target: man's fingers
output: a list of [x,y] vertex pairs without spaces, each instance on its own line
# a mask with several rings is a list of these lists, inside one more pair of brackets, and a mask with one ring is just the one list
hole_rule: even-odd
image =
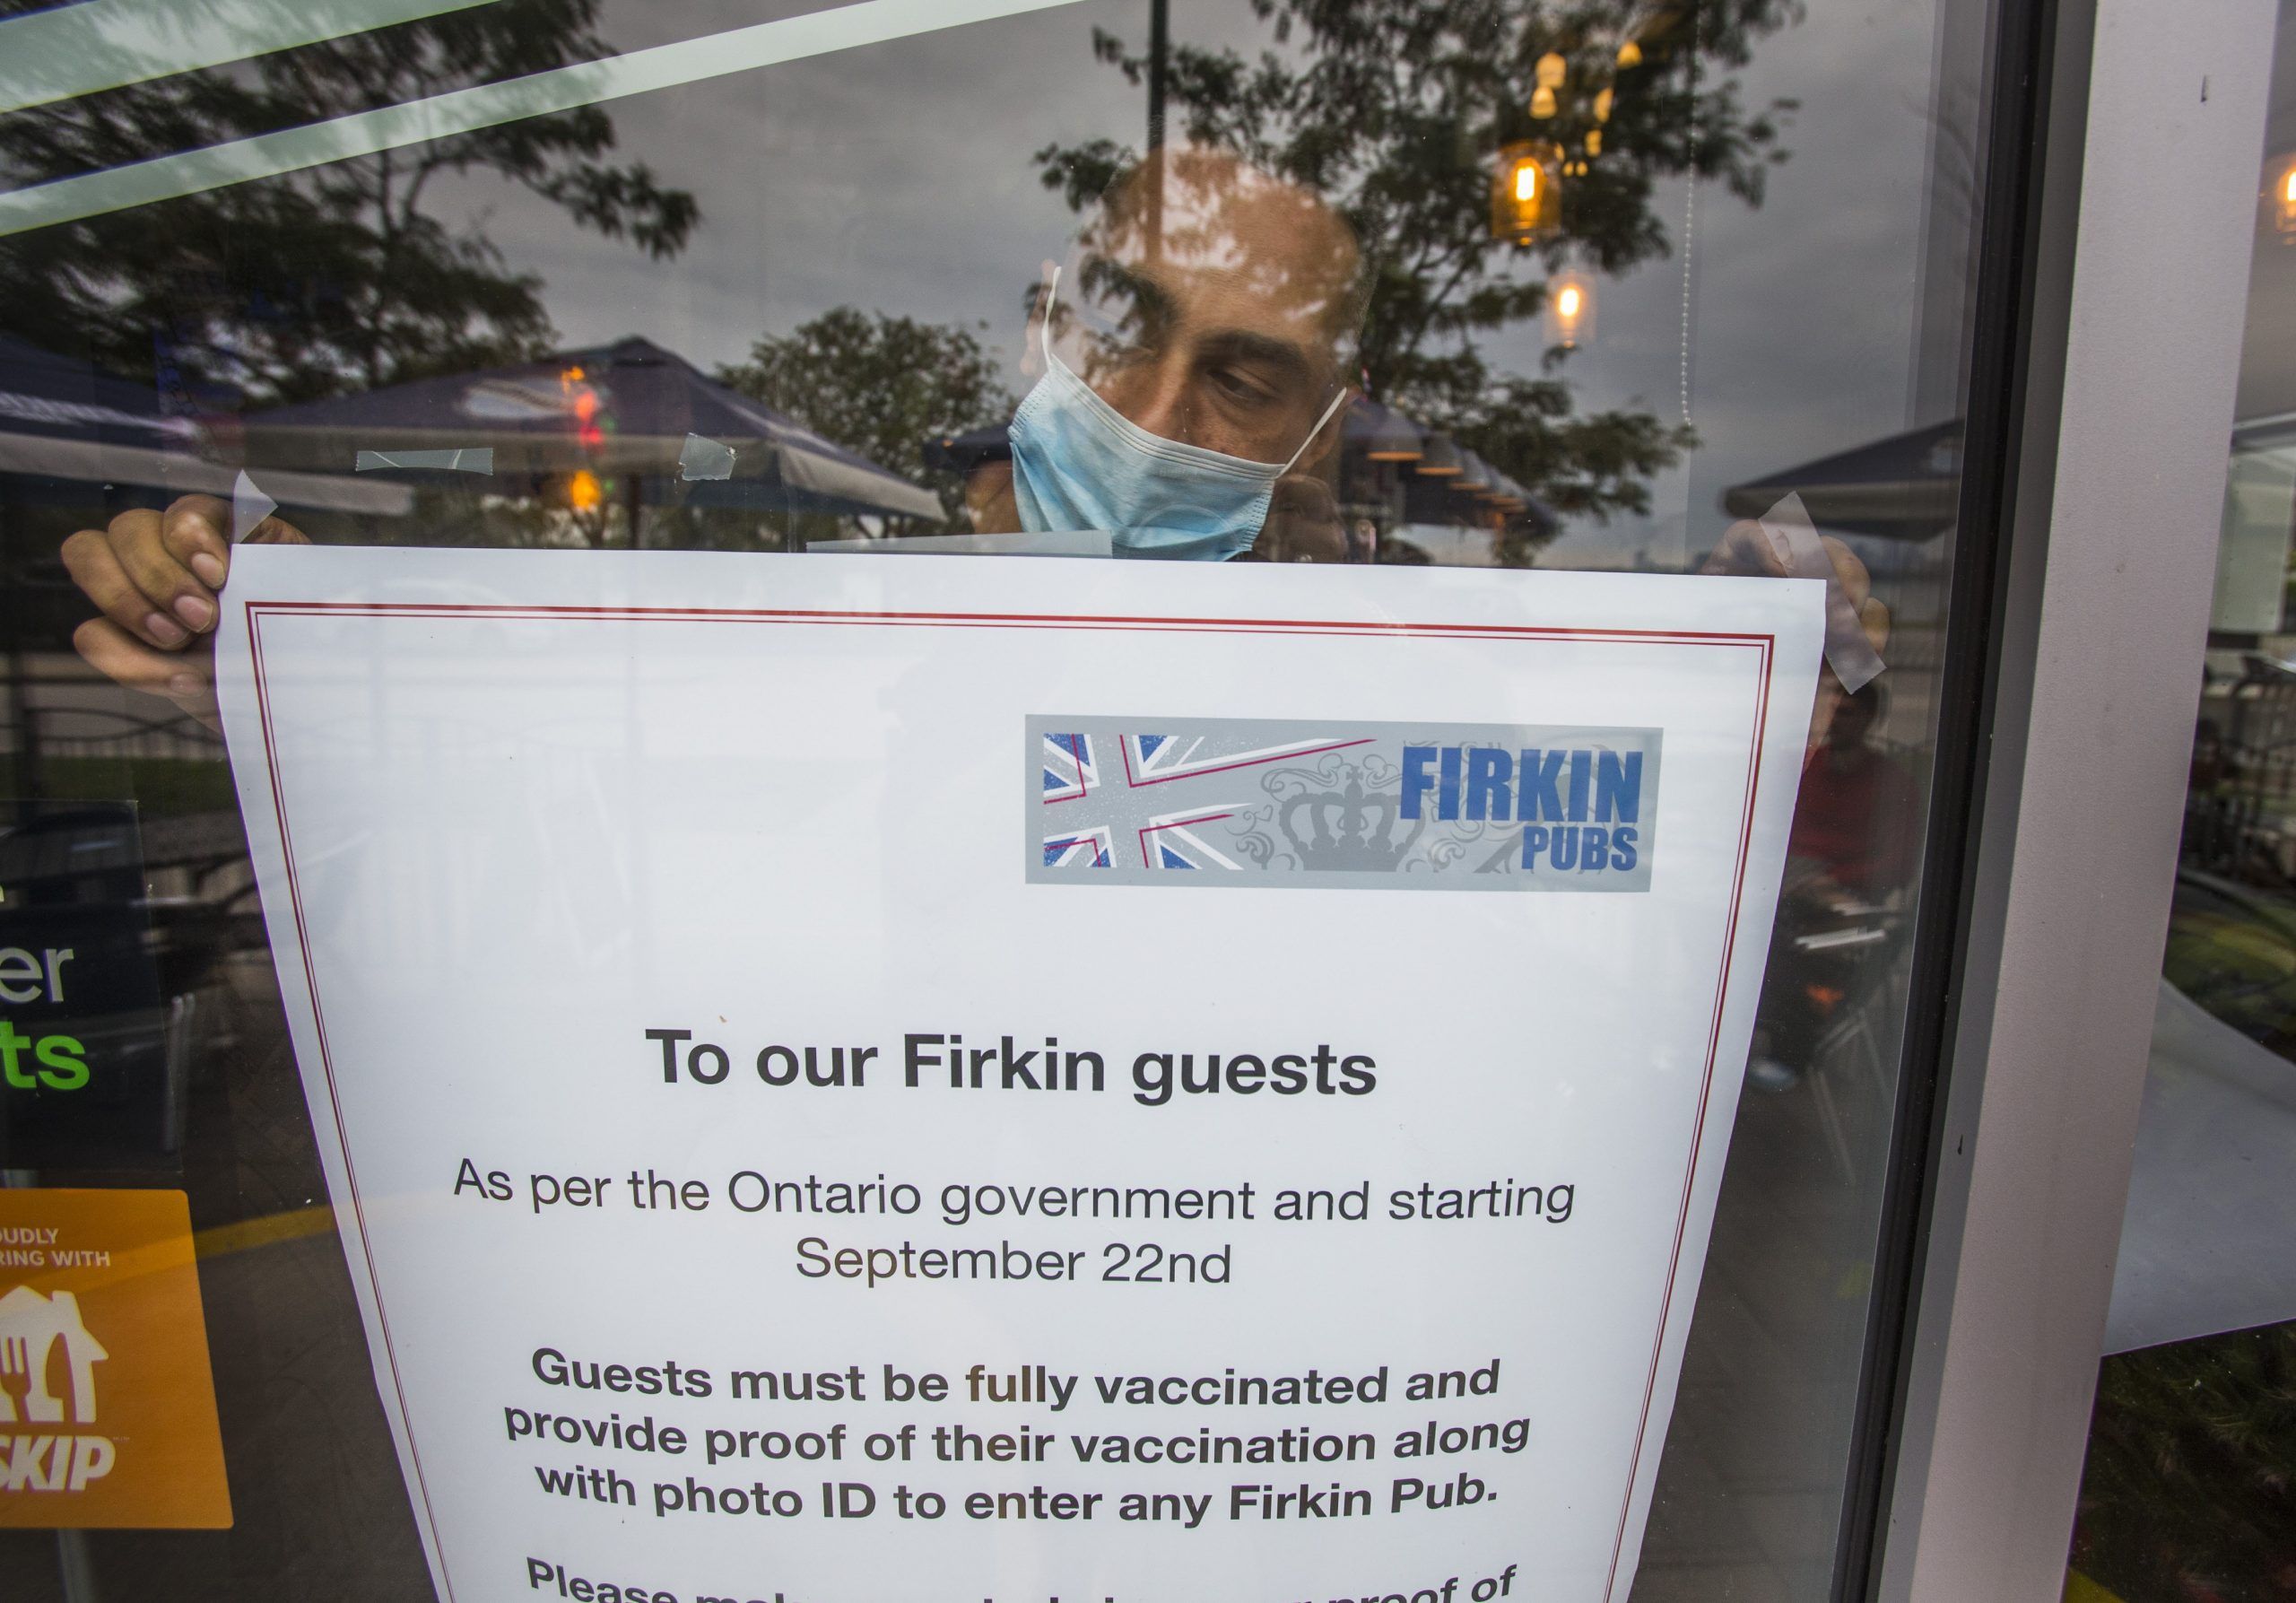
[[[148,644],[168,650],[181,648],[193,634],[161,602],[142,590],[121,562],[111,538],[102,531],[82,530],[68,538],[60,553],[72,579],[106,618]],[[156,539],[157,513],[140,515],[152,519]]]
[[171,522],[204,515],[194,501],[211,501],[211,497],[180,499],[163,514],[129,513],[114,519],[108,531],[109,543],[125,571],[144,596],[191,633],[204,632],[213,627],[219,614],[214,595],[170,549],[167,527]]
[[1329,486],[1318,478],[1303,475],[1290,475],[1278,480],[1272,492],[1270,510],[1291,517],[1337,520],[1337,503]]
[[1891,631],[1891,614],[1888,606],[1878,598],[1869,595],[1859,608],[1859,619],[1862,628],[1877,656],[1886,649]]
[[1269,513],[1252,550],[1265,561],[1337,562],[1348,560],[1347,533],[1338,516],[1337,504],[1327,485],[1311,476],[1294,475],[1280,479],[1274,489]]
[[74,632],[74,645],[89,665],[124,687],[155,694],[195,691],[204,675],[197,659],[185,655],[156,650],[106,617],[84,621]]
[[156,650],[107,617],[85,621],[74,633],[74,646],[91,666],[124,687],[165,697],[187,713],[213,728],[221,728],[213,681],[212,657],[204,652],[171,653]]
[[1821,536],[1821,543],[1837,579],[1854,607],[1861,607],[1872,591],[1870,572],[1864,562],[1841,541],[1832,536]]
[[1788,571],[1786,562],[1757,521],[1740,520],[1731,524],[1700,570],[1710,575],[1785,577]]
[[[221,615],[217,590],[228,574],[230,505],[210,496],[186,496],[161,513],[142,509],[119,515],[104,531],[83,530],[65,542],[61,554],[75,583],[109,620],[148,644],[172,650],[213,631]],[[248,536],[251,543],[309,544],[307,536],[282,519],[268,516]]]
[[[186,496],[164,511],[135,510],[116,517],[106,530],[81,530],[65,543],[61,555],[74,581],[103,614],[81,625],[74,636],[75,648],[93,667],[123,686],[164,697],[210,727],[221,727],[212,677],[213,630],[221,614],[217,593],[229,574],[230,506],[213,496]],[[248,537],[266,544],[309,544],[303,533],[276,518],[266,518]]]
[[231,507],[216,497],[190,494],[176,501],[162,516],[161,544],[168,554],[196,578],[210,595],[222,588],[228,574],[230,537]]
[[[222,589],[228,578],[232,542],[231,527],[234,512],[230,505],[213,496],[191,495],[178,499],[161,516],[161,541],[164,550],[196,578],[210,595]],[[244,544],[310,544],[308,536],[273,512],[239,536]]]
[[[1830,617],[1839,623],[1844,602],[1877,655],[1885,648],[1890,633],[1890,609],[1872,593],[1871,574],[1865,562],[1845,543],[1830,536],[1819,536],[1833,578],[1828,597]],[[1791,570],[1757,522],[1743,519],[1731,526],[1701,568],[1702,573],[1786,576]],[[1822,742],[1842,691],[1831,666],[1823,667],[1810,732],[1812,748]]]
[[1885,604],[1873,595],[1871,575],[1865,562],[1845,543],[1831,536],[1820,537],[1840,588],[1865,634],[1878,657],[1886,647],[1890,632],[1890,612]]

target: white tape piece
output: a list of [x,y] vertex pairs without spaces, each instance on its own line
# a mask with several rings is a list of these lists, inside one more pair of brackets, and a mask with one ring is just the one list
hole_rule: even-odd
[[731,480],[736,455],[733,448],[710,439],[689,432],[685,437],[679,457],[680,478],[687,482]]
[[355,454],[354,472],[365,472],[396,468],[457,471],[491,475],[493,448],[451,449],[382,451],[361,449]]
[[1827,585],[1825,658],[1846,691],[1855,693],[1883,671],[1885,665],[1875,651],[1798,494],[1790,492],[1761,516],[1757,524],[1794,577],[1816,579]]
[[0,236],[48,227],[495,126],[787,62],[1012,15],[1074,4],[1077,0],[861,0],[852,4],[280,131],[0,193]]
[[232,494],[232,544],[241,543],[276,509],[277,503],[258,488],[244,470],[237,475]]

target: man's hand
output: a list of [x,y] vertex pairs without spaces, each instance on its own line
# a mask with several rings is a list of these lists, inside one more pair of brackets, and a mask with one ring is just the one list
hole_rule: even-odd
[[1265,521],[1251,549],[1253,556],[1266,562],[1345,562],[1350,555],[1347,533],[1330,487],[1321,479],[1294,473],[1279,479],[1274,488]]
[[[1790,577],[1787,563],[1756,521],[1734,521],[1700,568],[1702,574],[1755,577]],[[1822,535],[1821,541],[1840,588],[1857,615],[1861,628],[1877,654],[1884,649],[1891,632],[1888,606],[1872,595],[1871,576],[1864,562],[1839,540]],[[1823,742],[1844,690],[1831,666],[1822,665],[1806,748],[1813,752]]]
[[980,534],[1022,533],[1013,484],[1013,465],[1009,459],[986,461],[976,466],[965,480],[964,497],[972,531]]
[[[135,510],[121,514],[104,530],[81,530],[65,543],[61,554],[71,577],[102,614],[80,625],[74,637],[75,648],[91,665],[123,686],[164,697],[210,728],[220,728],[213,672],[213,632],[221,614],[219,597],[229,574],[230,505],[213,496],[181,497],[163,512]],[[309,544],[307,536],[275,517],[267,518],[246,537],[252,543]]]
[[[1734,521],[1700,570],[1709,575],[1789,577],[1787,565],[1756,520]],[[1821,535],[1820,542],[1877,653],[1884,648],[1890,629],[1887,607],[1871,596],[1871,577],[1864,562],[1841,540]]]

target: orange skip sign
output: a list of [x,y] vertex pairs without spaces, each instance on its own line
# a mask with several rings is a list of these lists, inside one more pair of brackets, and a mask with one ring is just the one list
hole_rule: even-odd
[[0,1189],[0,1528],[225,1528],[232,1520],[187,1202],[181,1191],[135,1189]]

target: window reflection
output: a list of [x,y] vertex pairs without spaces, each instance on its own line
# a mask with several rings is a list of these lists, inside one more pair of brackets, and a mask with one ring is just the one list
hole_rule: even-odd
[[[1109,306],[1116,268],[1138,273],[1151,256],[1200,275],[1222,252],[1263,336],[1295,301],[1342,329],[1318,388],[1352,385],[1439,440],[1433,451],[1335,485],[1344,450],[1308,457],[1365,527],[1283,553],[1363,556],[1405,523],[1482,531],[1483,560],[1526,562],[1567,516],[1647,510],[1652,477],[1678,465],[1695,435],[1646,407],[1585,410],[1538,349],[1535,328],[1566,269],[1584,306],[1594,274],[1619,274],[1668,253],[1662,187],[1688,173],[1757,204],[1783,142],[1788,101],[1753,102],[1725,69],[1791,19],[1766,0],[1702,15],[1637,4],[1441,6],[1384,0],[1345,9],[1276,5],[1263,30],[1205,6],[1202,42],[1182,31],[1152,61],[1129,7],[1057,8],[1061,38],[1088,38],[1099,65],[1054,71],[1070,105],[1023,163],[1089,224],[1070,290],[1106,337],[1150,309]],[[526,118],[31,231],[0,260],[0,327],[142,385],[200,430],[196,455],[281,467],[241,427],[274,411],[446,376],[497,372],[561,353],[550,278],[508,256],[491,212],[510,210],[518,233],[585,231],[639,253],[609,273],[686,258],[716,229],[691,150],[622,151],[631,102]],[[600,0],[515,0],[39,104],[0,120],[0,162],[19,188],[504,83],[612,55]],[[926,466],[923,442],[1004,423],[963,348],[979,325],[851,304],[798,321],[822,355],[838,356],[843,405],[820,401],[822,362],[765,400],[865,459],[908,476]],[[647,503],[605,464],[576,466],[552,484],[486,486],[486,514],[426,506],[420,535],[517,544],[541,537],[531,500],[583,513],[640,542]],[[1305,432],[1238,423],[1256,370],[1230,350],[1222,428],[1202,396],[1163,434],[1228,439],[1228,456],[1288,460]],[[1121,101],[1144,76],[1167,94],[1150,114],[1205,149],[1203,158],[1138,167],[1137,140],[1096,130],[1074,103]],[[1527,140],[1552,151],[1536,226],[1493,227],[1484,199],[1504,152]],[[828,317],[894,318],[956,365],[875,370]],[[788,503],[730,532],[665,526],[662,543],[793,544],[787,519],[821,511]],[[1025,255],[1005,266],[998,303],[1042,282]],[[1581,344],[1586,318],[1566,314],[1547,357]],[[1106,348],[1079,365],[1096,389],[1116,385]],[[910,194],[861,196],[861,213],[911,211]],[[908,187],[947,179],[911,145]],[[718,353],[656,341],[669,356],[707,370]],[[725,85],[701,85],[718,116],[744,103]],[[888,439],[856,415],[924,423]],[[998,523],[1003,499],[984,486],[976,516]],[[1005,33],[1049,45],[1051,18]],[[435,392],[401,396],[405,409],[448,402]],[[1294,222],[1290,256],[1265,248]]]
[[[296,1216],[322,1200],[230,797],[204,659],[233,540],[752,551],[1104,526],[1131,554],[1205,560],[1780,571],[1743,519],[1799,490],[1893,667],[1886,719],[1823,700],[1811,734],[1819,765],[1892,764],[1913,799],[1831,813],[1841,839],[1773,939],[1808,965],[1764,1010],[1790,1083],[1745,1110],[1645,1568],[1648,1595],[1713,1595],[1717,1527],[1735,1579],[1797,1597],[1823,1597],[1833,1534],[1772,1541],[1755,1503],[1779,1491],[1838,1508],[1902,998],[1898,990],[1960,463],[1957,404],[1906,416],[1908,329],[1810,309],[1836,280],[1886,283],[1926,249],[1926,105],[1935,7],[1767,0],[1378,0],[1172,4],[1159,52],[1152,0],[1091,0],[387,148],[0,236],[0,502],[6,546],[12,795],[139,802],[164,994],[187,1074],[185,1169],[203,1224]],[[0,112],[0,184],[23,190],[689,40],[714,41],[812,5],[503,0],[231,59],[229,53]],[[272,1434],[277,1479],[355,1488],[396,1476],[378,1413],[311,1399],[363,1396],[362,1347],[330,1240],[300,1240],[214,1271],[213,1316],[250,1359],[227,1383]],[[329,1595],[412,1596],[423,1585],[409,1533],[316,1532],[277,1513],[214,1564],[217,1588],[252,1597],[298,1564],[330,1566]],[[109,1546],[126,1596],[153,1572],[126,1538]],[[293,1286],[292,1329],[262,1335],[281,1283]],[[1926,335],[1952,351],[1965,332],[1952,304]],[[1050,404],[1055,360],[1080,382]],[[1870,108],[1905,105],[1878,139]]]

